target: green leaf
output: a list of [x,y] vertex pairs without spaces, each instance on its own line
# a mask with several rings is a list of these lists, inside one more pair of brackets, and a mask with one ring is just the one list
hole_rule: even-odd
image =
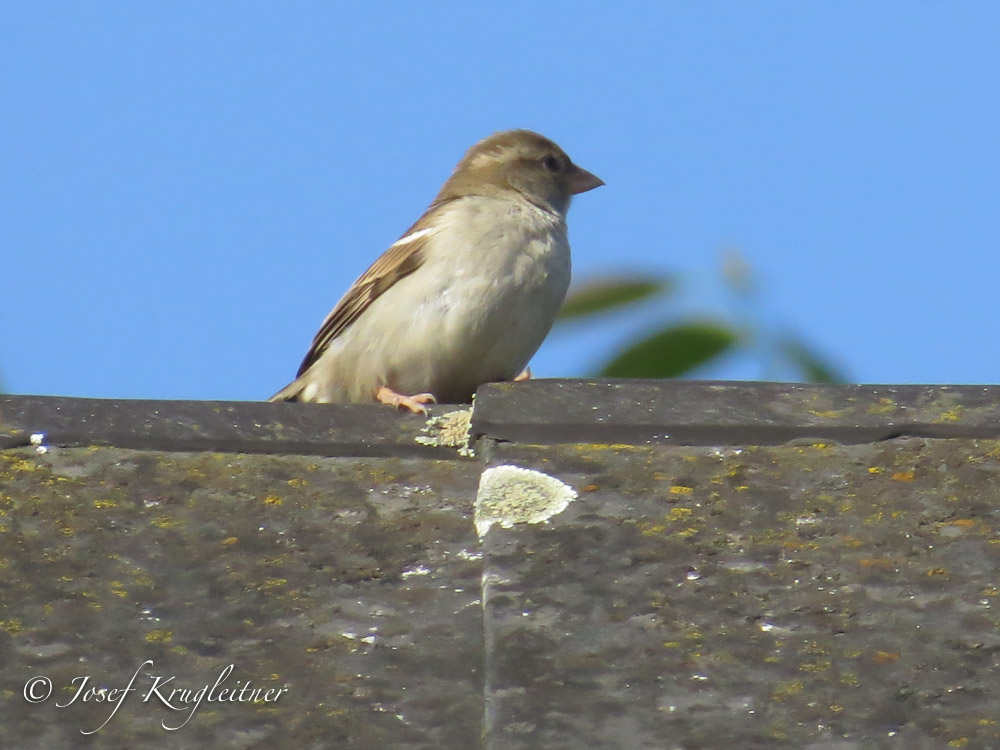
[[739,334],[726,324],[715,322],[691,322],[668,327],[629,347],[618,355],[601,370],[601,375],[611,377],[659,378],[678,377],[701,365],[734,346],[739,340]]
[[569,293],[559,314],[559,320],[565,321],[604,312],[631,304],[668,290],[673,286],[673,281],[665,277],[602,277],[585,282]]
[[779,342],[778,347],[782,354],[801,370],[807,382],[822,383],[839,383],[844,382],[842,375],[831,365],[812,349],[798,339],[789,337]]

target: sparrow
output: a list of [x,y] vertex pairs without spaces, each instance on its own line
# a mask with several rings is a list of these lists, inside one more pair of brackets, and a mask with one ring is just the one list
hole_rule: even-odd
[[556,143],[530,130],[511,130],[493,134],[468,149],[425,213],[354,282],[323,322],[299,368],[296,379],[269,400],[329,403],[383,403],[426,414],[426,403],[468,403],[479,384],[531,377],[526,365],[551,328],[569,287],[571,267],[566,218],[572,196],[605,185],[601,179],[576,165]]

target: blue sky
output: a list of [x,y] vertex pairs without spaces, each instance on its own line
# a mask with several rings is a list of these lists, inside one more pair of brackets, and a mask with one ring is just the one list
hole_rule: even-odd
[[[576,279],[629,271],[681,273],[687,281],[681,298],[603,323],[554,332],[533,361],[536,376],[579,376],[632,334],[673,315],[734,314],[718,279],[721,254],[736,248],[754,269],[758,293],[753,315],[771,328],[798,332],[858,382],[1000,383],[1000,43],[1000,4],[981,2],[789,2],[648,3],[369,3],[346,9],[323,2],[5,3],[0,9],[0,375],[8,392],[110,397],[262,399],[289,381],[323,317],[355,277],[421,213],[468,145],[496,130],[523,126],[547,134],[608,185],[576,199],[570,217]],[[705,371],[703,376],[753,378],[773,374],[746,358]]]

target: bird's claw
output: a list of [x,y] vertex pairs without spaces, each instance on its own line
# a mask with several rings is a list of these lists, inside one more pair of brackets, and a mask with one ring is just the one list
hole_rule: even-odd
[[433,394],[429,393],[421,393],[410,396],[408,396],[397,393],[385,386],[381,386],[375,395],[376,399],[380,402],[398,408],[403,407],[409,409],[412,413],[427,415],[427,409],[425,404],[432,403],[437,403]]

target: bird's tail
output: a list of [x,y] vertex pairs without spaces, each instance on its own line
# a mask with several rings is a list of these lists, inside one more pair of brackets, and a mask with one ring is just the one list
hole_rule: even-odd
[[304,384],[300,379],[296,379],[280,390],[267,400],[271,402],[288,401],[298,401],[301,393],[304,388]]

